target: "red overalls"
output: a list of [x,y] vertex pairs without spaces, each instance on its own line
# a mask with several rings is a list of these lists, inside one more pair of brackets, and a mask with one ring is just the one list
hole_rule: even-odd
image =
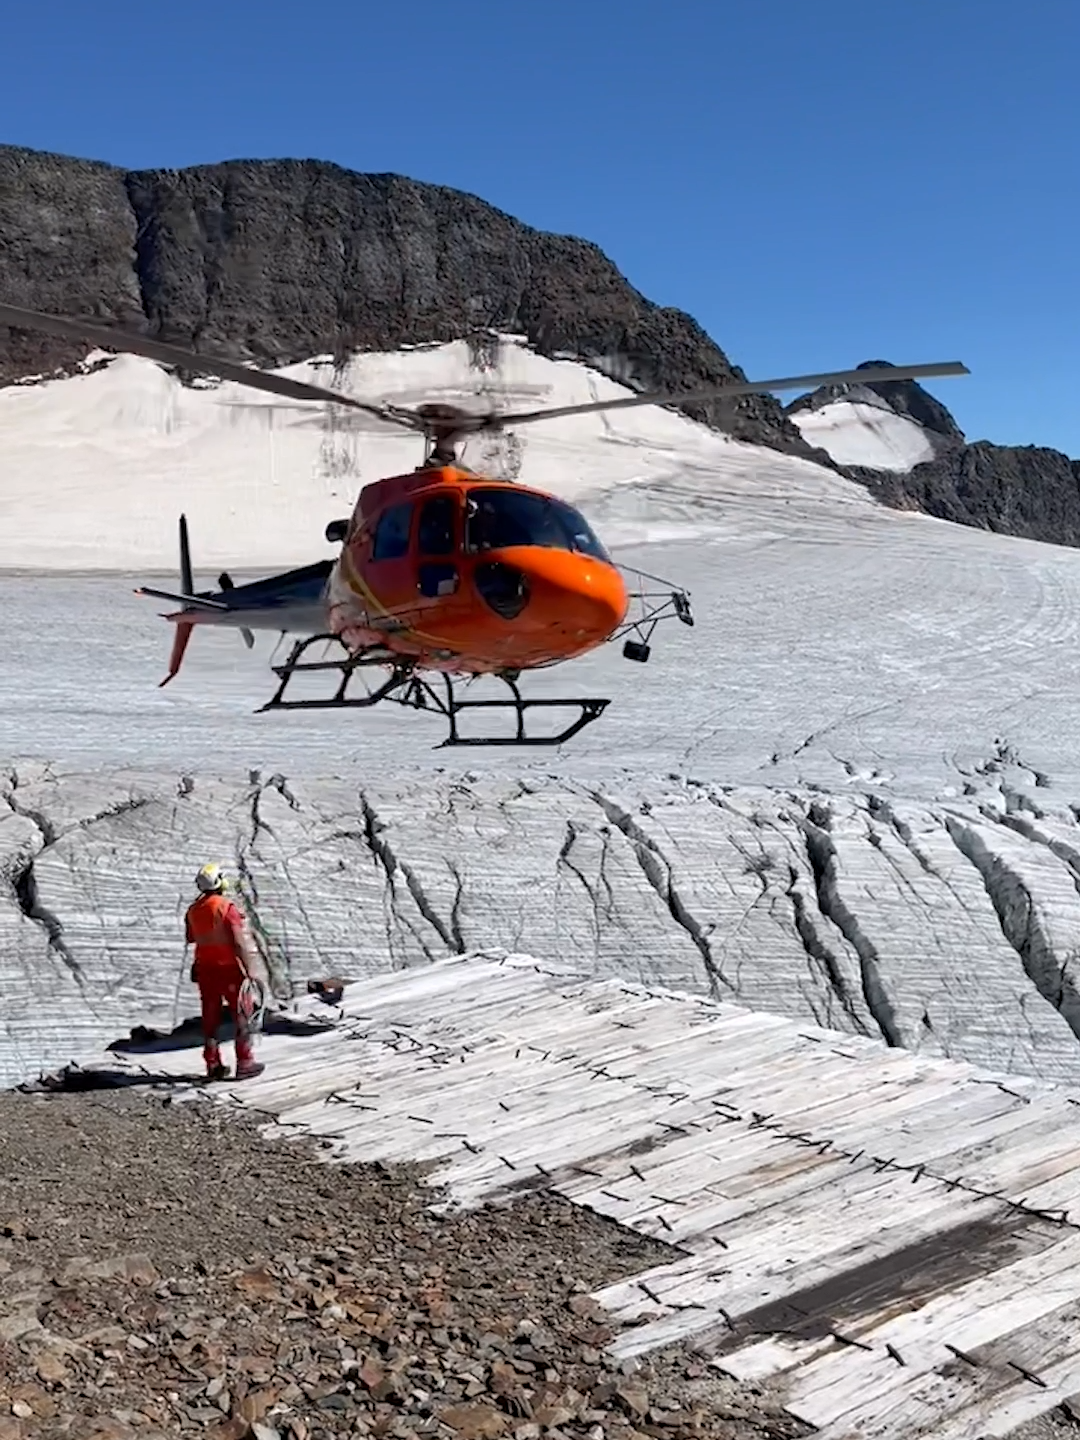
[[235,1022],[235,1042],[238,1079],[254,1067],[254,1053],[246,1018],[241,1012],[238,995],[246,975],[241,963],[245,940],[245,921],[237,906],[223,894],[203,894],[195,900],[186,912],[186,940],[195,946],[193,975],[200,992],[205,1064],[209,1074],[216,1071],[222,1064],[217,1035],[226,1006]]

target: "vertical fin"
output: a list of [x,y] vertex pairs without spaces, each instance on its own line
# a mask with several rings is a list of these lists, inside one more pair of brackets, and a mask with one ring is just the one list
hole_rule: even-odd
[[188,529],[186,515],[181,514],[179,521],[180,564],[181,594],[188,595],[194,594],[193,572],[190,553]]

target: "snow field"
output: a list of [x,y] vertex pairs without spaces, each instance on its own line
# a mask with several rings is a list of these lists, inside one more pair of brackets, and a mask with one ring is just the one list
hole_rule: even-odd
[[827,404],[818,409],[794,412],[790,417],[808,444],[824,449],[839,464],[906,473],[922,462],[932,460],[936,453],[932,439],[923,426],[906,416],[897,415],[883,402],[873,404],[843,400]]

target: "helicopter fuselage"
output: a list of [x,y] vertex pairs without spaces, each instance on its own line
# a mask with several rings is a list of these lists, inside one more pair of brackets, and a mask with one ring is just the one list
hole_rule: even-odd
[[550,665],[582,654],[605,642],[627,616],[628,594],[621,575],[578,510],[548,493],[446,466],[381,480],[362,490],[327,585],[327,626],[354,653],[379,644],[427,669],[469,674],[513,672]]

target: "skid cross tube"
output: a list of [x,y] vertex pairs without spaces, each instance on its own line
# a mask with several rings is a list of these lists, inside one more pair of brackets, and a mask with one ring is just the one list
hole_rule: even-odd
[[[301,659],[311,646],[319,644],[335,644],[345,649],[338,636],[321,633],[296,642],[286,661],[281,665],[271,667],[280,682],[274,696],[255,713],[286,709],[371,708],[409,680],[412,669],[411,664],[381,648],[346,654],[342,659],[309,661]],[[341,678],[334,696],[320,700],[285,699],[284,694],[294,674],[339,671]],[[390,675],[374,691],[362,696],[347,696],[348,686],[356,671],[374,666],[384,667],[392,666]]]

